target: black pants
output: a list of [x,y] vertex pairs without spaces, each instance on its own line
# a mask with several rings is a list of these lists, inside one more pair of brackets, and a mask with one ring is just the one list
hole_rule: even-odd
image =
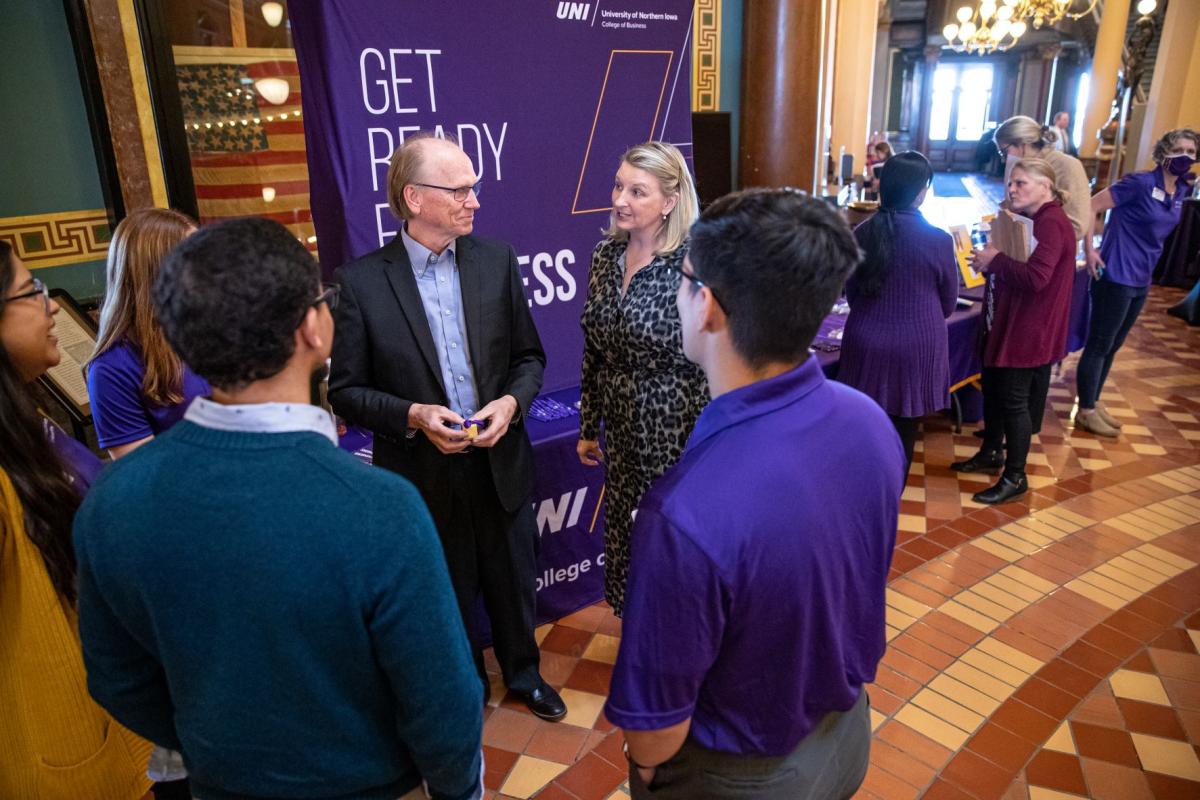
[[481,592],[491,625],[495,652],[508,688],[528,692],[540,686],[538,648],[534,636],[536,583],[536,526],[531,504],[524,502],[516,513],[508,513],[500,503],[493,482],[486,451],[469,449],[465,454],[451,456],[450,490],[453,496],[448,516],[434,519],[443,546],[452,583],[480,677],[487,683],[476,619],[477,600]]
[[750,798],[800,800],[849,800],[857,791],[867,774],[872,736],[868,700],[864,689],[856,703],[847,711],[827,714],[790,754],[780,757],[743,756],[709,750],[687,739],[679,752],[658,767],[650,786],[646,786],[635,767],[630,766],[630,795],[636,800],[739,800]]
[[1087,342],[1077,367],[1077,390],[1080,409],[1093,409],[1101,394],[1116,353],[1121,347],[1144,305],[1148,292],[1148,287],[1130,287],[1104,280],[1091,283],[1091,316]]
[[899,435],[904,448],[907,468],[911,467],[919,422],[919,418],[913,417],[904,417],[888,415]]
[[1036,408],[1044,409],[1045,401],[1044,393],[1037,399],[1041,387],[1048,387],[1051,364],[1033,368],[984,367],[982,372],[984,401],[985,436],[983,450],[996,453],[1006,446],[1005,477],[1015,480],[1024,475],[1033,429],[1033,413]]

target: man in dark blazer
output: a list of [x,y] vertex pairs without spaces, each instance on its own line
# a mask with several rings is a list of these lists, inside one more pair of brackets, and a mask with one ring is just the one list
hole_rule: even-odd
[[483,594],[505,683],[537,716],[557,721],[567,713],[561,697],[539,676],[539,651],[533,634],[536,584],[536,527],[532,509],[533,451],[522,420],[542,384],[545,356],[526,301],[514,251],[505,243],[471,236],[479,186],[470,159],[455,143],[425,135],[409,138],[394,153],[388,173],[389,204],[404,226],[392,242],[338,270],[342,301],[337,309],[329,398],[338,415],[374,431],[374,463],[409,478],[425,499],[440,535],[463,620],[472,641],[478,672],[488,688],[473,618],[479,593]]

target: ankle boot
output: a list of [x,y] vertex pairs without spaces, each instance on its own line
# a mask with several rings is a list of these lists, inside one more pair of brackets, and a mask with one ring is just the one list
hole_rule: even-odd
[[1004,503],[1009,501],[1025,493],[1028,489],[1027,477],[1023,474],[1010,476],[1007,472],[994,486],[973,495],[973,500],[978,503],[990,505]]

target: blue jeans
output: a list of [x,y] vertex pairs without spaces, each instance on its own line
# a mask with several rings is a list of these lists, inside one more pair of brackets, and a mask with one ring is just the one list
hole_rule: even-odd
[[1131,287],[1101,279],[1091,283],[1091,318],[1087,342],[1077,368],[1077,392],[1080,409],[1093,409],[1102,391],[1116,353],[1121,347],[1144,305],[1149,287]]

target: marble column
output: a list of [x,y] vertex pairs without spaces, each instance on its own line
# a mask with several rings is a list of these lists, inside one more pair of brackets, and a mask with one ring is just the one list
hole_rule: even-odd
[[[878,0],[838,0],[833,94],[831,152],[835,160],[843,147],[854,159],[855,172],[861,172],[865,161],[872,101],[874,57],[869,57],[866,45],[875,46],[878,15]],[[886,91],[881,85],[879,91]]]
[[1095,157],[1099,141],[1097,133],[1109,116],[1116,88],[1118,72],[1121,67],[1121,59],[1131,0],[1106,0],[1104,7],[1096,40],[1090,73],[1089,97],[1083,124],[1079,149],[1081,158]]
[[825,115],[822,111],[823,66],[831,0],[745,0],[743,10],[743,59],[739,167],[740,184],[745,187],[789,185],[815,192],[820,169]]
[[924,68],[921,75],[921,90],[918,123],[918,134],[916,138],[915,149],[927,154],[929,150],[929,129],[933,87],[933,78],[942,50],[941,45],[929,45],[924,48]]

